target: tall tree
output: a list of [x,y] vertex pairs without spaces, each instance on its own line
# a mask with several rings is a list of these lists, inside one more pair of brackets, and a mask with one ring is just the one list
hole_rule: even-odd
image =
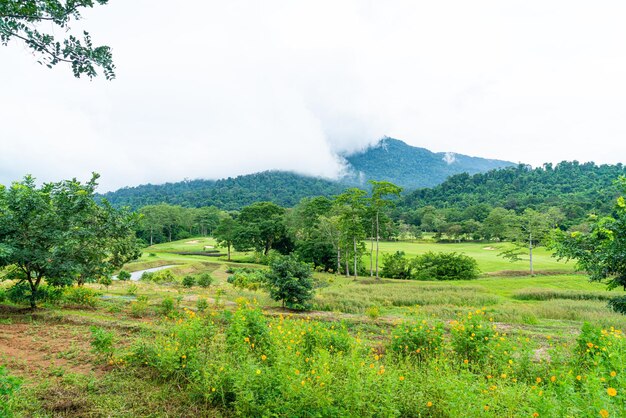
[[[621,287],[626,291],[626,200],[623,195],[617,198],[612,216],[600,217],[592,214],[589,219],[589,233],[583,233],[579,231],[571,232],[566,232],[559,230],[554,230],[548,246],[554,251],[554,255],[560,259],[571,259],[576,260],[576,270],[588,272],[591,281],[606,281],[609,289]],[[626,193],[626,178],[621,177],[619,181],[624,193]]]
[[252,248],[259,252],[263,252],[264,255],[268,255],[269,251],[278,243],[286,238],[287,234],[285,223],[285,209],[271,202],[258,202],[243,208],[237,218],[237,235],[234,244],[235,248],[242,250]]
[[362,241],[365,237],[365,230],[363,224],[363,217],[365,210],[365,200],[366,192],[357,188],[350,188],[335,198],[335,205],[339,218],[339,224],[342,234],[346,257],[346,276],[350,275],[349,267],[347,259],[348,254],[352,251],[353,259],[353,273],[354,277],[358,277],[358,261],[359,257],[363,251],[362,246]]
[[38,189],[32,177],[27,177],[21,182],[16,182],[8,189],[0,186],[0,267],[13,266],[11,277],[29,285],[31,307],[36,308],[39,287],[43,280],[54,286],[63,286],[95,279],[108,274],[128,261],[138,257],[139,253],[134,235],[136,217],[130,214],[116,211],[106,204],[99,207],[93,198],[98,175],[94,175],[88,183],[82,184],[75,180],[45,184]]
[[[115,77],[113,60],[110,48],[106,46],[100,46],[94,47],[89,32],[83,32],[82,40],[70,32],[70,24],[72,20],[80,20],[82,9],[91,8],[96,4],[105,5],[109,0],[0,0],[0,42],[6,46],[11,39],[20,40],[40,58],[39,63],[45,65],[49,68],[60,63],[70,64],[75,77],[85,75],[93,79],[97,74],[96,67],[100,67],[106,79],[111,79]],[[59,33],[68,34],[66,38],[60,40],[55,36]]]
[[237,235],[237,226],[235,221],[230,214],[226,214],[220,221],[217,227],[213,233],[213,235],[217,242],[220,246],[226,246],[227,250],[228,257],[228,261],[231,261],[231,247],[232,247]]
[[376,253],[375,261],[376,265],[375,270],[376,278],[379,279],[379,251],[380,229],[380,217],[383,210],[393,204],[393,198],[399,198],[402,191],[402,188],[388,181],[378,181],[370,180],[369,182],[372,186],[372,194],[369,202],[374,214],[375,218]]

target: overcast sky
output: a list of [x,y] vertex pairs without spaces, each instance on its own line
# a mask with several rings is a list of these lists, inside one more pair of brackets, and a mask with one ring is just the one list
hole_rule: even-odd
[[102,174],[100,191],[149,182],[156,183],[193,178],[219,178],[270,169],[285,169],[332,177],[342,168],[335,152],[361,148],[386,135],[435,151],[447,151],[533,164],[573,159],[603,163],[626,162],[626,5],[621,1],[466,1],[347,1],[273,1],[110,0],[109,4],[84,13],[84,20],[73,25],[72,29],[88,28],[97,44],[111,45],[117,67],[116,81],[74,79],[69,68],[58,66],[51,70],[37,64],[31,53],[18,42],[0,48],[0,183],[7,184],[29,172],[44,181],[75,177],[86,179],[92,170]]

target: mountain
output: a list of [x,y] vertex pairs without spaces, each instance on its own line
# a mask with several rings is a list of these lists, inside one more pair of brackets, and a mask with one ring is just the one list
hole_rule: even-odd
[[267,171],[259,173],[218,180],[189,180],[180,182],[155,185],[150,184],[133,187],[127,187],[100,195],[105,198],[114,206],[119,207],[126,206],[135,209],[148,205],[163,203],[188,207],[198,207],[212,205],[225,210],[237,210],[252,203],[260,201],[270,201],[285,207],[291,207],[298,203],[302,198],[322,195],[331,196],[340,193],[347,187],[339,182],[301,175],[289,172],[273,171]]
[[568,219],[578,219],[581,223],[590,211],[602,214],[609,214],[622,187],[615,181],[620,177],[626,175],[626,168],[623,164],[609,165],[597,165],[592,162],[582,163],[576,161],[568,162],[564,161],[555,165],[546,163],[541,167],[534,168],[521,164],[516,166],[474,175],[460,174],[451,177],[437,187],[420,189],[406,194],[400,206],[406,208],[417,208],[426,206],[462,210],[471,206],[486,205],[493,207],[502,207],[520,212],[527,208],[546,210],[550,207],[560,207]]
[[408,189],[412,189],[435,186],[445,181],[449,176],[461,173],[475,174],[517,165],[512,162],[474,157],[453,153],[435,153],[423,148],[411,146],[402,141],[391,138],[383,138],[377,144],[362,151],[342,156],[347,163],[347,173],[342,180],[352,184],[364,184],[369,180],[386,180]]
[[434,153],[426,149],[411,146],[397,139],[383,138],[378,144],[356,153],[342,156],[346,164],[346,175],[335,181],[280,171],[269,171],[218,180],[187,180],[179,182],[156,185],[150,184],[124,188],[101,195],[116,207],[127,206],[134,209],[149,205],[164,203],[189,207],[198,207],[212,205],[225,210],[237,210],[254,202],[261,201],[270,201],[285,207],[292,207],[305,197],[320,196],[332,196],[340,193],[350,186],[367,187],[367,180],[387,180],[399,185],[410,191],[420,187],[430,187],[442,183],[451,175],[462,173],[472,174],[514,165],[510,162],[486,159],[450,153]]

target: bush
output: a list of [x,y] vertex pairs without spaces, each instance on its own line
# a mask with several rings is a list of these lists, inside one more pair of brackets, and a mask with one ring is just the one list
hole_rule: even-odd
[[146,315],[148,311],[148,297],[143,295],[138,297],[136,301],[132,302],[130,306],[131,310],[131,315],[134,317],[142,317]]
[[82,286],[75,287],[66,288],[63,294],[63,299],[66,304],[73,305],[84,306],[94,308],[97,303],[97,298],[100,294],[89,288]]
[[128,286],[127,290],[127,294],[133,296],[131,295],[136,295],[136,294],[138,290],[138,286],[134,283],[129,286]]
[[418,280],[466,280],[477,279],[480,272],[476,260],[468,256],[454,252],[449,253],[445,252],[433,253],[435,252],[428,252],[415,258],[412,263],[414,270],[415,268],[414,278]]
[[608,307],[612,309],[614,311],[621,314],[626,314],[626,296],[619,296],[621,297],[616,297],[609,300],[608,305]]
[[464,360],[476,362],[480,362],[485,360],[490,352],[495,333],[493,325],[489,322],[485,320],[485,311],[481,310],[475,312],[471,312],[464,318],[458,321],[451,322],[452,346],[455,352]]
[[172,298],[168,296],[163,299],[160,305],[161,310],[163,314],[163,315],[168,316],[174,312],[176,308],[176,304],[173,298]]
[[144,272],[141,277],[141,281],[149,281],[160,284],[167,283],[173,283],[177,281],[173,273],[169,269],[160,270],[155,272]]
[[253,290],[257,290],[263,286],[265,278],[265,274],[260,270],[251,269],[245,268],[240,269],[235,269],[232,275],[228,276],[227,282],[238,288]]
[[114,333],[111,331],[107,331],[103,329],[98,327],[92,326],[90,329],[92,336],[91,344],[93,353],[100,357],[108,360],[113,356],[114,350],[113,343],[114,345]]
[[403,356],[413,356],[421,360],[439,353],[443,343],[443,328],[442,324],[430,325],[424,321],[420,323],[405,323],[398,326],[393,330],[391,343],[390,347],[391,351]]
[[206,298],[199,298],[197,301],[197,302],[196,306],[199,312],[204,312],[207,308],[208,310],[208,302]]
[[118,280],[122,281],[126,281],[130,280],[132,274],[125,270],[120,270],[120,271],[117,276]]
[[[18,283],[9,288],[6,292],[6,298],[11,302],[17,304],[30,304],[31,292],[30,285],[26,283]],[[59,304],[63,296],[63,288],[46,285],[40,285],[37,291],[37,301],[50,304]]]
[[210,273],[202,273],[198,278],[197,280],[197,284],[202,287],[205,288],[209,287],[213,282],[214,280]]
[[194,277],[190,275],[186,275],[183,279],[182,282],[183,286],[187,288],[189,288],[193,287],[196,283],[196,281]]
[[378,306],[370,306],[365,310],[365,314],[371,319],[375,319],[379,318],[381,314],[380,309]]
[[104,276],[100,278],[98,282],[107,288],[112,284],[112,280],[111,277],[107,276]]
[[309,308],[309,302],[314,296],[312,273],[310,265],[300,262],[294,255],[286,256],[275,255],[270,263],[270,271],[265,274],[266,282],[270,292],[270,296],[277,301],[282,301],[283,307],[287,307],[291,309],[303,310]]
[[393,254],[383,254],[382,259],[382,263],[381,276],[389,278],[400,279],[413,279],[413,266],[410,260],[405,255],[404,251],[397,251]]

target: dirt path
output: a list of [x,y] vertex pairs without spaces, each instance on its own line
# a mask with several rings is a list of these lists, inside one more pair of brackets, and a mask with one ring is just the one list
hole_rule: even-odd
[[14,324],[0,324],[0,363],[8,366],[12,373],[25,376],[57,376],[68,372],[86,374],[94,373],[99,374],[103,373],[103,369],[91,363],[94,359],[90,351],[89,337],[90,333],[87,327],[45,323],[40,324],[24,323],[16,323]]

